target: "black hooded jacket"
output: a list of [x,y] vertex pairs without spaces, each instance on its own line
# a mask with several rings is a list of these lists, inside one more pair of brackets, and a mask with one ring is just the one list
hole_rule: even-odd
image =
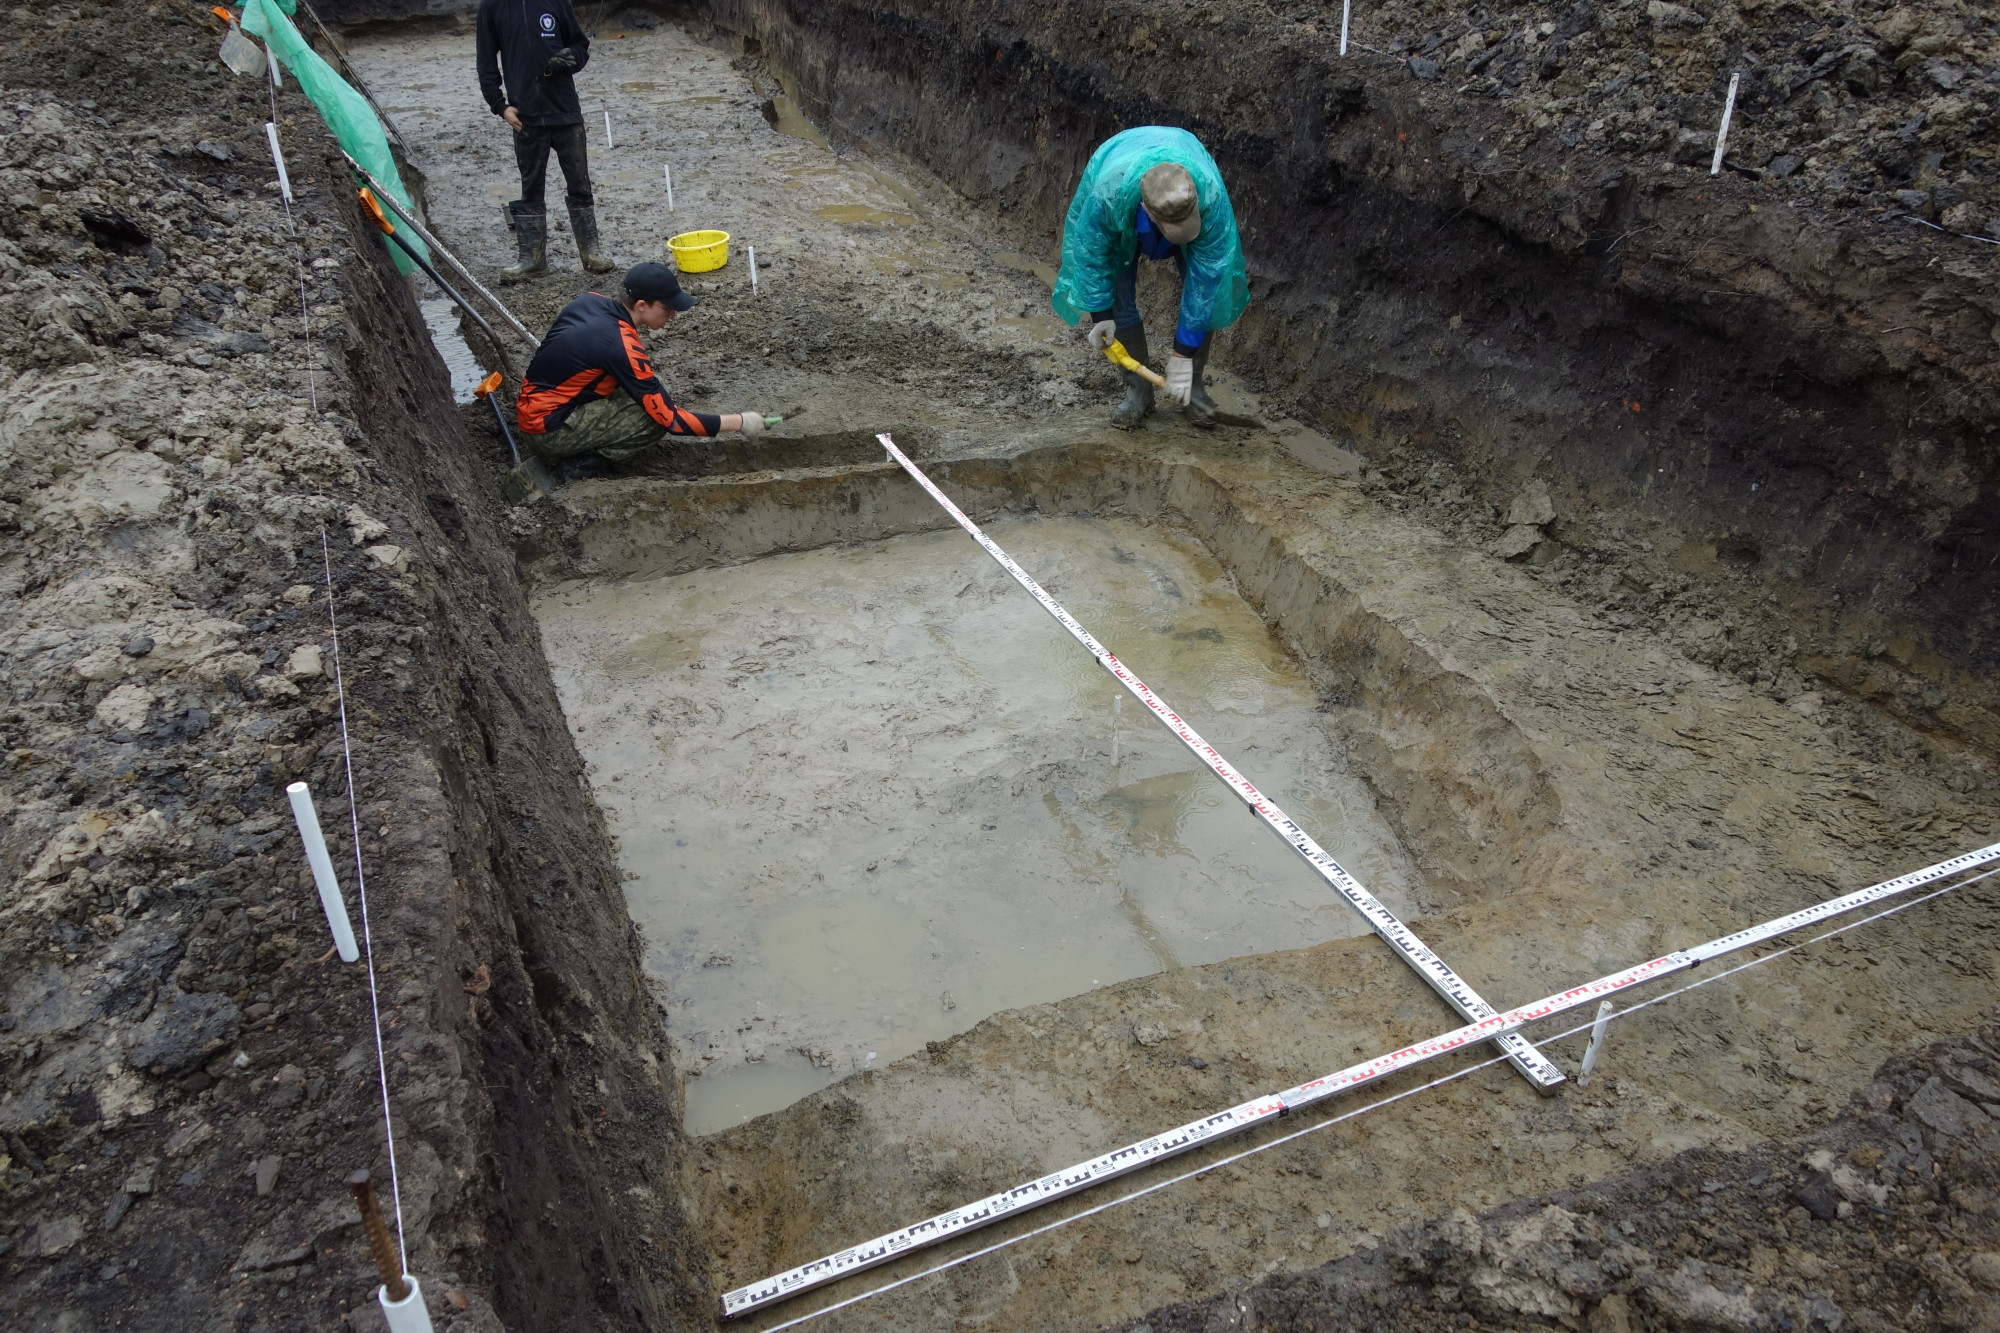
[[[569,0],[481,0],[476,22],[476,62],[481,91],[494,114],[500,115],[509,104],[516,108],[524,124],[546,126],[581,124],[583,117],[571,74],[585,67],[589,44]],[[576,61],[572,70],[545,76],[543,72],[551,59],[567,49]]]

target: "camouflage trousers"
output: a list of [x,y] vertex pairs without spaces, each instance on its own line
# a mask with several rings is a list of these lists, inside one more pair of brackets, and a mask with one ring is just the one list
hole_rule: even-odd
[[524,434],[533,451],[546,461],[555,462],[593,451],[609,462],[621,462],[661,443],[668,434],[628,393],[618,388],[611,394],[574,408],[557,430],[540,435]]

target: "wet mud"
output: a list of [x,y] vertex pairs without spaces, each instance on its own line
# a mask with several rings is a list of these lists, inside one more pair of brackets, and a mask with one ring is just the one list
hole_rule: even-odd
[[[700,1135],[772,1110],[849,1073],[906,1056],[991,1014],[1166,970],[1358,934],[1363,924],[1292,852],[1255,822],[1020,589],[960,534],[938,532],[646,582],[552,586],[535,604],[564,703],[627,867],[626,895],[648,938],[688,1083],[688,1131]],[[998,523],[991,534],[1153,686],[1399,912],[1409,913],[1412,872],[1322,720],[1311,684],[1194,539],[1132,520],[1047,519]]]

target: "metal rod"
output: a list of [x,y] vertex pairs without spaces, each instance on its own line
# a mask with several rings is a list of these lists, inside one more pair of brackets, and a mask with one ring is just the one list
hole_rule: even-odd
[[447,282],[442,277],[435,268],[399,235],[388,230],[385,235],[399,246],[410,259],[468,316],[481,328],[492,344],[506,374],[513,376],[511,360],[493,328],[479,312]]
[[724,1318],[738,1316],[1066,1196],[1244,1130],[1310,1104],[1360,1088],[1442,1056],[1463,1051],[1481,1041],[1696,966],[1701,962],[2000,859],[2000,842],[1686,950],[1678,950],[1283,1091],[1259,1098],[1073,1166],[726,1293],[722,1298]]
[[[1298,853],[1407,965],[1463,1017],[1477,1022],[1496,1012],[1481,996],[1268,797],[1259,790],[1097,640],[980,529],[884,433],[877,436],[891,457],[994,559],[1106,669],[1242,799],[1252,812]],[[1552,1091],[1566,1080],[1559,1069],[1523,1039],[1508,1034],[1496,1042],[1518,1072],[1540,1091]]]
[[540,341],[489,291],[472,274],[435,236],[404,207],[368,169],[343,150],[342,155],[354,170],[368,182],[377,198],[413,229],[433,251],[444,259],[532,348],[539,349]]
[[403,1301],[410,1293],[410,1288],[404,1277],[374,1195],[369,1171],[362,1169],[350,1174],[347,1182],[354,1195],[360,1211],[362,1223],[383,1288],[392,1301]]

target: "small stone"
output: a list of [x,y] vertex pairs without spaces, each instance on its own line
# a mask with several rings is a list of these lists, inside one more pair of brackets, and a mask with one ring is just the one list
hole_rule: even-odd
[[1540,526],[1554,521],[1555,513],[1547,482],[1538,479],[1529,481],[1511,503],[1503,521],[1510,526],[1526,524]]
[[115,1231],[134,1202],[134,1195],[121,1189],[113,1195],[107,1208],[102,1224],[102,1232],[109,1233]]
[[1823,696],[1817,692],[1805,692],[1793,697],[1786,705],[1790,710],[1805,717],[1815,717],[1821,710],[1823,703]]
[[261,1197],[270,1195],[274,1189],[282,1164],[282,1159],[275,1155],[269,1155],[258,1160],[255,1167],[255,1186],[256,1194]]
[[[182,1156],[213,1135],[213,1127],[204,1120],[197,1119],[170,1135],[163,1146],[163,1150],[168,1157]],[[181,1183],[188,1183],[184,1176]],[[194,1173],[198,1184],[198,1173]]]
[[1185,1066],[1198,1070],[1202,1070],[1207,1068],[1207,1062],[1199,1057],[1190,1056],[1183,1059],[1180,1063]]
[[86,1230],[83,1220],[71,1214],[43,1221],[34,1231],[25,1247],[26,1252],[39,1257],[50,1258],[64,1253],[82,1239]]
[[1959,203],[1945,210],[1940,220],[1947,229],[1957,232],[1969,234],[1978,234],[1982,229],[1982,213],[1979,206],[1968,201]]
[[388,525],[366,513],[359,505],[353,505],[347,512],[345,518],[354,546],[365,546],[387,536],[390,532]]
[[281,596],[283,601],[292,606],[302,606],[314,599],[317,591],[310,585],[299,584],[288,587]]
[[1490,553],[1504,560],[1513,560],[1526,555],[1544,540],[1544,535],[1539,527],[1531,524],[1519,524],[1511,527],[1487,547]]
[[297,680],[321,677],[324,673],[322,650],[315,644],[305,644],[294,649],[287,660],[284,670],[287,677]]
[[1973,1282],[1990,1290],[2000,1291],[2000,1254],[1992,1251],[1977,1251],[1962,1259],[1961,1266],[1966,1276]]
[[1438,65],[1435,61],[1421,57],[1411,57],[1408,62],[1409,68],[1413,76],[1419,80],[1428,81],[1436,78],[1438,71]]
[[462,1311],[468,1309],[468,1300],[464,1293],[456,1288],[445,1291],[445,1299],[455,1310]]
[[137,1196],[151,1195],[154,1187],[155,1167],[151,1165],[146,1165],[132,1172],[123,1183],[121,1188],[124,1192]]
[[951,991],[947,990],[941,993],[940,1001],[942,1009],[946,1011],[956,1010],[957,1002]]
[[1941,1080],[1934,1076],[1926,1082],[1909,1101],[1908,1112],[1939,1133],[1954,1137],[1966,1137],[1976,1126],[1990,1123],[1990,1119],[1974,1105],[1946,1088]]
[[111,731],[135,730],[143,726],[155,700],[154,691],[142,685],[128,683],[116,687],[101,700],[95,709],[95,717]]
[[1831,1220],[1837,1216],[1839,1202],[1833,1191],[1830,1175],[1825,1172],[1818,1172],[1805,1183],[1795,1188],[1791,1194],[1795,1202],[1820,1220]]
[[384,544],[365,547],[363,552],[379,565],[399,572],[407,567],[407,558],[403,547],[391,544]]
[[228,162],[233,160],[234,154],[230,148],[211,140],[200,140],[195,146],[196,151],[219,162]]
[[144,657],[154,650],[155,640],[152,636],[138,635],[127,641],[122,647],[122,651],[125,655],[136,658]]

